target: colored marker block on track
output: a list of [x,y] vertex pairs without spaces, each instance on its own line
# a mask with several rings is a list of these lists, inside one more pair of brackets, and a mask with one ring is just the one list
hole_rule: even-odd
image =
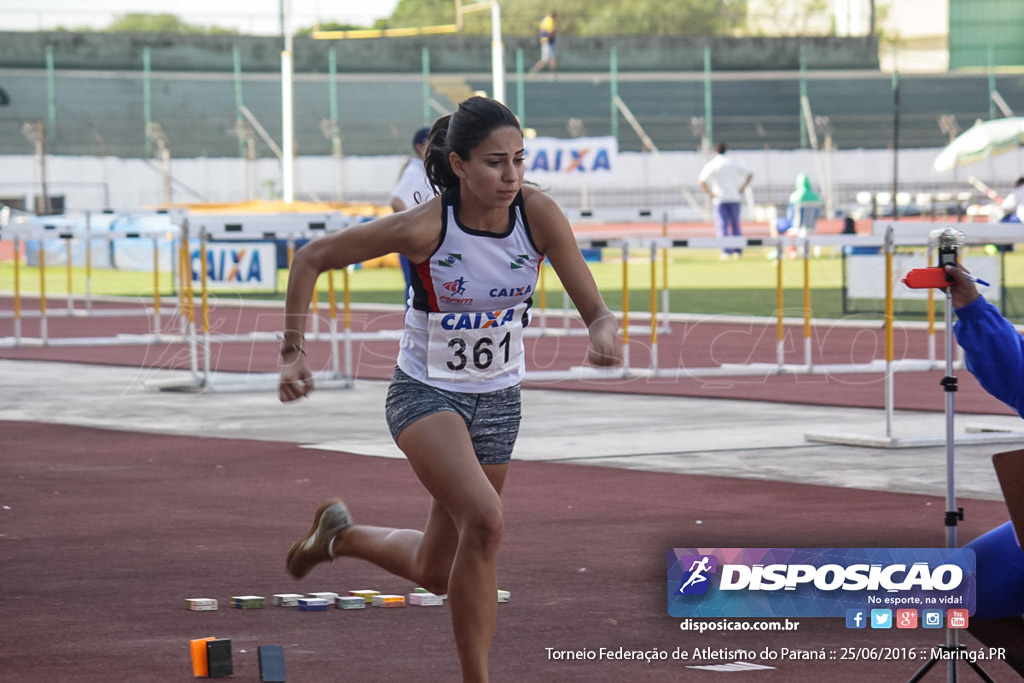
[[419,606],[441,606],[444,604],[444,600],[441,596],[427,592],[413,592],[408,597],[409,604]]
[[359,596],[338,596],[335,601],[338,609],[365,609],[367,603],[363,597]]
[[302,594],[275,594],[273,597],[273,604],[277,606],[286,607],[294,607],[298,605],[298,600],[304,597]]
[[406,597],[399,595],[374,595],[372,598],[372,605],[376,607],[393,608],[402,607],[406,607]]
[[298,604],[297,606],[300,611],[327,611],[330,607],[331,603],[324,599],[320,598],[303,598],[298,600]]
[[353,590],[349,591],[349,595],[363,597],[366,603],[371,603],[373,596],[380,595],[380,592],[375,590]]
[[191,611],[214,611],[218,609],[218,602],[216,599],[206,598],[191,598],[186,600],[187,609]]

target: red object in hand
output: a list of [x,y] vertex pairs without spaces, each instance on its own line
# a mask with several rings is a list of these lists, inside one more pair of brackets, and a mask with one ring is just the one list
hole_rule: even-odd
[[937,267],[922,268],[912,269],[902,281],[908,287],[917,289],[922,288],[938,288],[942,289],[948,287],[950,283],[947,274],[943,268]]

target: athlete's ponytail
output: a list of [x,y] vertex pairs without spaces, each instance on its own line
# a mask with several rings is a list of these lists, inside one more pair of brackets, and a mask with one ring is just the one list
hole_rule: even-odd
[[451,115],[446,115],[436,120],[430,130],[427,148],[424,159],[424,165],[428,180],[437,194],[441,194],[447,189],[459,186],[459,180],[451,167],[449,159],[450,150],[446,141]]
[[428,141],[428,146],[424,163],[429,181],[438,193],[459,186],[459,179],[451,167],[449,158],[452,151],[464,160],[468,160],[472,151],[496,130],[505,127],[511,127],[521,131],[518,120],[506,106],[495,100],[483,97],[471,97],[461,103],[455,113],[439,118],[432,126]]

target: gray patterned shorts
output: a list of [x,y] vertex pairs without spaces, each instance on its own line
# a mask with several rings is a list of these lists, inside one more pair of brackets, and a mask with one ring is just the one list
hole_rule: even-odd
[[449,391],[429,386],[409,376],[397,367],[388,390],[385,407],[387,422],[393,438],[397,440],[400,433],[415,421],[441,411],[455,412],[463,418],[467,428],[479,462],[485,465],[506,463],[510,461],[521,419],[521,398],[519,385],[488,393],[466,393]]

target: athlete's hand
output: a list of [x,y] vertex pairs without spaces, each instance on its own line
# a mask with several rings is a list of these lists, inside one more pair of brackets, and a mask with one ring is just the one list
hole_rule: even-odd
[[969,304],[979,297],[979,292],[974,282],[966,276],[966,272],[960,264],[954,265],[946,265],[945,270],[947,274],[947,279],[951,276],[950,289],[951,303],[954,308],[961,308]]
[[588,354],[588,361],[591,365],[606,367],[621,366],[623,362],[623,354],[620,339],[617,334],[617,324],[614,318],[610,316],[592,324],[589,331],[590,343]]
[[279,366],[280,370],[279,385],[279,399],[283,402],[290,402],[306,396],[314,389],[313,376],[306,363],[304,354],[296,351],[286,355],[282,358]]

